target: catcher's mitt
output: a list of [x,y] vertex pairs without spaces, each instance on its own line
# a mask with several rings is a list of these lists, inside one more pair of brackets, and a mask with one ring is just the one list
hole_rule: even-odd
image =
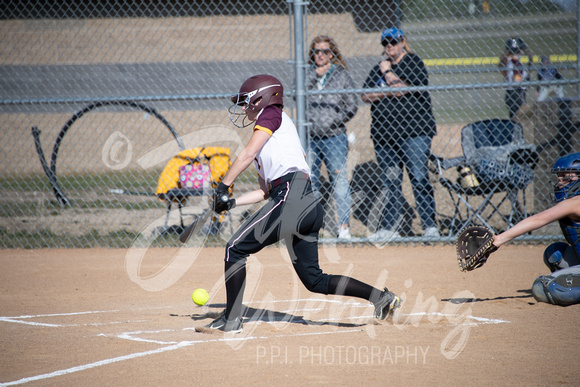
[[461,231],[457,238],[456,245],[457,257],[459,265],[461,271],[471,271],[484,265],[491,253],[495,252],[498,248],[493,244],[494,238],[494,233],[486,227],[478,226],[470,226]]

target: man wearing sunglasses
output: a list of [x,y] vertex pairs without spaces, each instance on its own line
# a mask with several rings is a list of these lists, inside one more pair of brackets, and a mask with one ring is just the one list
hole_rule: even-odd
[[403,219],[402,210],[404,197],[402,193],[403,165],[406,169],[411,182],[418,213],[424,230],[423,237],[436,238],[439,234],[435,218],[435,204],[433,188],[429,181],[427,165],[432,139],[436,134],[436,126],[429,91],[401,91],[396,88],[428,85],[428,75],[427,70],[421,58],[411,51],[403,32],[397,28],[387,28],[381,35],[384,59],[371,70],[364,84],[364,88],[374,90],[362,95],[362,101],[371,104],[371,137],[378,163],[381,169],[382,187],[386,195],[383,205],[382,218],[377,232],[369,238],[379,241],[400,237],[399,228]]

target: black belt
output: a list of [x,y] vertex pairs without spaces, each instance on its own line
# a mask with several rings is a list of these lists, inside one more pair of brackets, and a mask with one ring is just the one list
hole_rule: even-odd
[[310,179],[309,175],[303,172],[293,172],[287,174],[268,183],[268,190],[271,191],[282,183],[293,180],[295,177],[298,178],[303,178],[307,180],[311,180]]

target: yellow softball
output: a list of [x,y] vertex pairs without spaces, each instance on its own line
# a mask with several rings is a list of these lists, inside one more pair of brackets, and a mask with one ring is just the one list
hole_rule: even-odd
[[194,291],[192,295],[192,299],[194,303],[201,306],[206,304],[208,302],[209,298],[209,294],[207,290],[200,288]]

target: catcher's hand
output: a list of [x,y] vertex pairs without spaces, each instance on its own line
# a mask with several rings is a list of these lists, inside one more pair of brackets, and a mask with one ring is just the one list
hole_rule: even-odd
[[461,271],[471,271],[484,265],[490,255],[498,249],[493,243],[494,239],[494,233],[486,227],[478,226],[473,226],[465,228],[461,231],[457,238],[456,245],[457,257],[459,265]]

